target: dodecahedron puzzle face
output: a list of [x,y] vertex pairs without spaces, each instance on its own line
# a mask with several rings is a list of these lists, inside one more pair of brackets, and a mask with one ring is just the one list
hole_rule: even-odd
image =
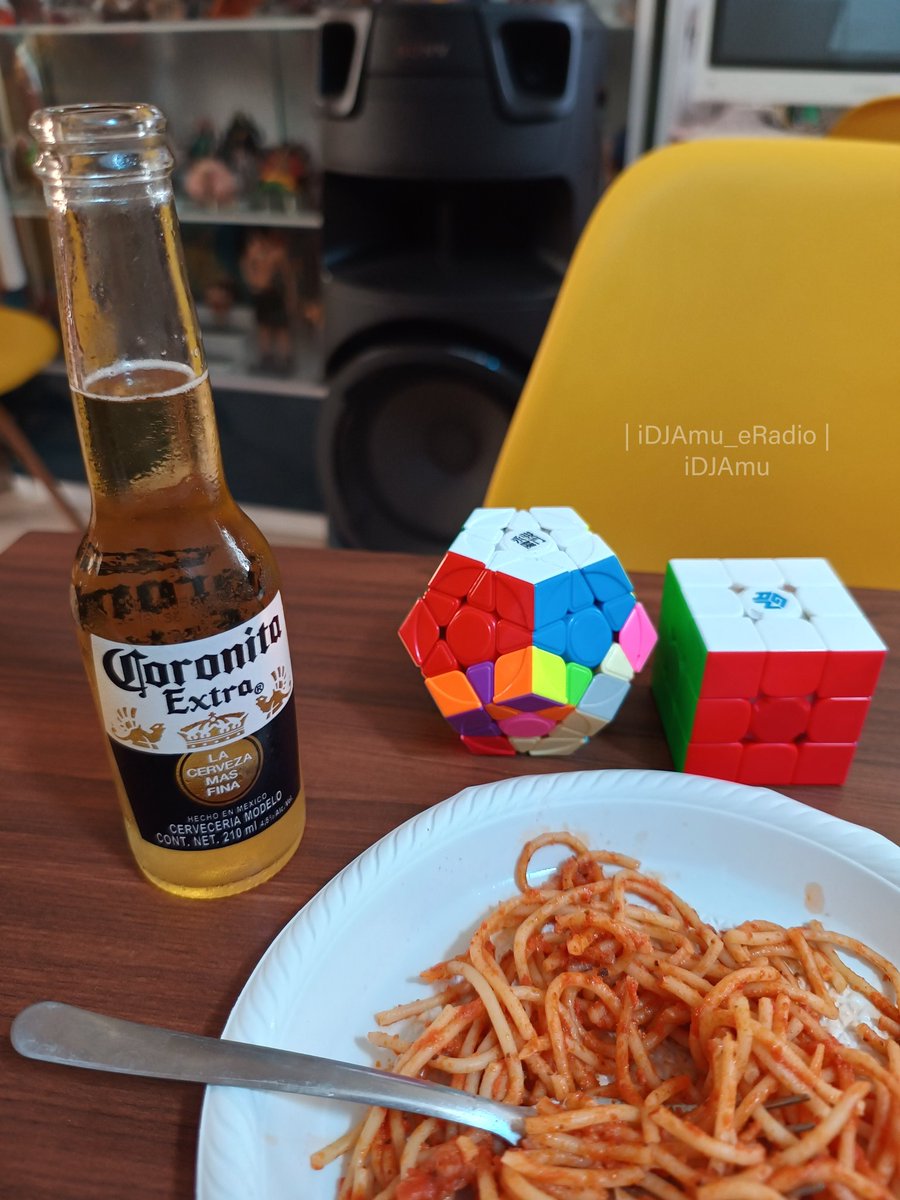
[[656,642],[656,633],[620,562],[603,540],[569,507],[531,508],[475,509],[439,565],[422,597],[417,600],[398,632],[439,709],[471,752],[485,754],[569,755],[612,720]]
[[847,774],[886,652],[884,644],[830,565],[824,559],[683,559],[670,561],[666,574],[652,687],[675,764],[687,772],[762,785],[841,784]]

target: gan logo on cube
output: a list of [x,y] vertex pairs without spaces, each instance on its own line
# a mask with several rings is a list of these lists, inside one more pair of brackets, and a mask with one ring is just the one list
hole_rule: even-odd
[[472,753],[500,755],[570,755],[613,719],[629,690],[634,675],[644,666],[656,642],[655,630],[616,555],[572,508],[536,507],[528,510],[478,508],[471,514],[401,626],[399,634],[440,711]]
[[660,622],[660,642],[654,662],[653,691],[676,767],[685,771],[749,784],[814,785],[843,783],[852,760],[886,652],[885,645],[827,560],[812,558],[775,559],[674,559],[669,562],[664,586]]

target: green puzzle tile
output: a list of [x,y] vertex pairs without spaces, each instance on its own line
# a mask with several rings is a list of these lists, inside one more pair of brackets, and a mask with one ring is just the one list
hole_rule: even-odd
[[668,564],[665,577],[659,638],[654,665],[652,688],[676,768],[683,769],[707,657],[707,651],[672,566]]

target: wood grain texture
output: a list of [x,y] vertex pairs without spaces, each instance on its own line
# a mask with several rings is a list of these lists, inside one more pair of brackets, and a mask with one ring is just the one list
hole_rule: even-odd
[[[280,550],[295,673],[302,758],[309,805],[308,829],[296,857],[274,880],[250,893],[219,901],[184,901],[160,892],[144,881],[130,861],[100,734],[78,654],[68,602],[68,574],[77,539],[64,534],[29,534],[0,557],[0,784],[2,969],[0,1136],[0,1195],[31,1200],[170,1200],[191,1197],[202,1088],[88,1073],[21,1060],[10,1048],[7,1029],[14,1014],[34,1000],[54,998],[134,1019],[218,1035],[248,974],[276,933],[313,894],[350,860],[405,819],[472,784],[514,775],[609,767],[669,769],[671,762],[649,690],[649,671],[638,681],[614,724],[572,759],[476,758],[465,752],[437,713],[395,632],[436,565],[424,558],[350,551]],[[848,782],[843,788],[782,789],[797,799],[900,840],[900,803],[897,786],[900,667],[889,656]],[[871,590],[856,595],[889,646],[900,641],[900,596]],[[655,621],[662,580],[637,576],[636,586]]]

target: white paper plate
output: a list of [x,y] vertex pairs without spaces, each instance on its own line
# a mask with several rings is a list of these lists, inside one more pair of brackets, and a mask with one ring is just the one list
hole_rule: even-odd
[[[810,896],[822,897],[825,906],[815,915],[900,963],[900,848],[872,831],[835,819],[771,791],[680,774],[638,771],[605,771],[522,777],[470,788],[413,818],[360,856],[323,889],[282,931],[259,962],[233,1009],[223,1036],[351,1061],[374,1062],[374,1050],[365,1040],[374,1012],[430,991],[414,978],[419,971],[463,949],[486,909],[514,892],[513,868],[521,844],[541,831],[566,828],[597,847],[633,854],[717,926],[752,918],[799,924],[811,918]],[[299,1097],[211,1087],[206,1094],[198,1147],[197,1200],[334,1200],[340,1166],[316,1173],[309,1166],[309,1154],[347,1130],[358,1108]],[[565,854],[548,850],[536,865],[554,866]]]

